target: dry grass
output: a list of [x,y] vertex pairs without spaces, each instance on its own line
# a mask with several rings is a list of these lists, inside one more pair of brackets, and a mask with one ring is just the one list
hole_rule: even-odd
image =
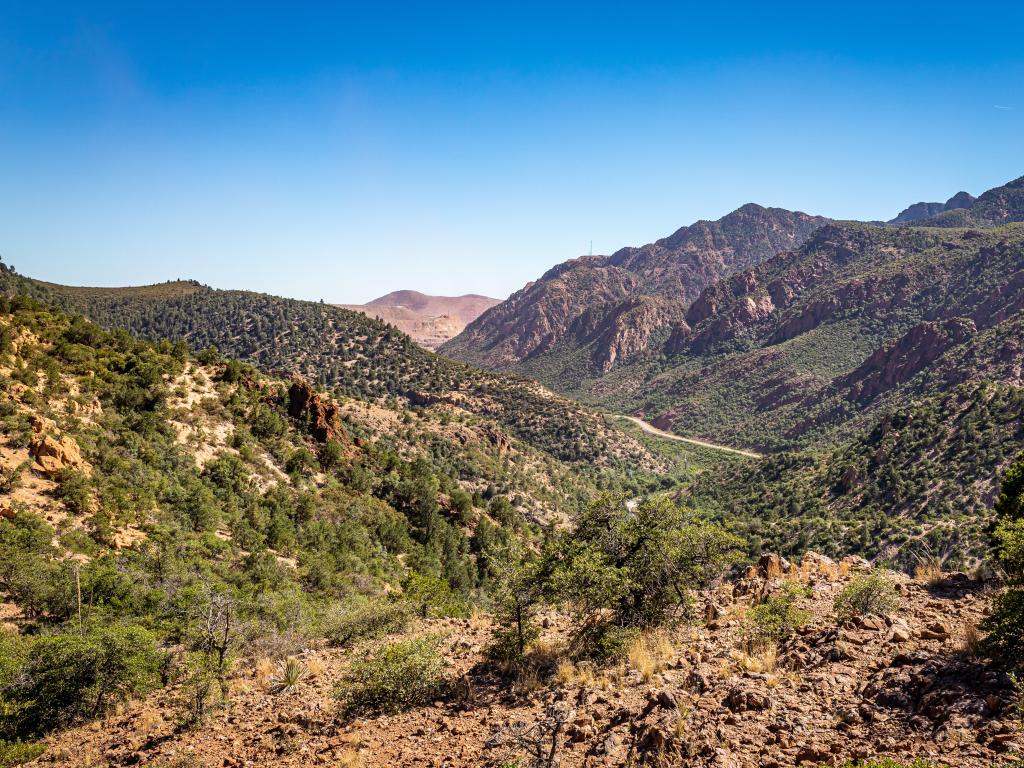
[[474,606],[469,617],[469,628],[473,630],[483,630],[490,626],[491,622],[489,615],[478,607]]
[[624,665],[616,665],[616,666],[605,668],[599,676],[596,683],[597,687],[604,691],[616,690],[621,686],[624,675]]
[[644,682],[650,681],[654,675],[666,669],[676,655],[676,649],[671,639],[667,633],[661,630],[646,632],[637,637],[630,646],[627,657],[631,666],[640,673]]
[[678,716],[675,721],[673,727],[673,733],[676,739],[682,739],[688,733],[691,710],[686,705],[680,708]]
[[334,765],[338,768],[362,768],[364,765],[363,759],[358,751],[351,749],[345,749],[336,759]]
[[586,662],[575,663],[567,659],[561,659],[555,669],[555,678],[557,682],[564,686],[578,685],[582,687],[593,687],[597,684],[598,678],[593,664]]
[[311,677],[318,677],[324,674],[326,668],[322,659],[314,656],[306,660],[306,664],[307,674]]
[[915,568],[915,580],[933,586],[942,583],[944,579],[942,567],[942,563],[937,557],[927,557],[919,562]]
[[732,658],[739,669],[747,672],[769,674],[776,673],[778,658],[777,650],[774,645],[770,645],[758,653],[750,654],[740,651],[732,652]]
[[255,680],[260,687],[267,687],[277,672],[277,667],[272,659],[264,657],[257,661],[255,667]]
[[974,659],[979,656],[982,639],[981,634],[976,622],[972,621],[968,621],[964,626],[964,635],[960,650],[965,655]]
[[147,741],[162,725],[164,721],[163,717],[160,712],[147,709],[140,713],[134,723],[134,737],[137,743],[141,744]]

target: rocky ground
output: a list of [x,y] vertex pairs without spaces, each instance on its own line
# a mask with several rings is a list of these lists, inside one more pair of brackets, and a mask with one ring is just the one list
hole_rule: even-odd
[[[397,715],[344,721],[336,712],[331,690],[348,660],[343,651],[313,650],[301,654],[309,672],[292,694],[268,693],[269,662],[239,665],[228,706],[201,728],[182,731],[175,726],[175,689],[163,690],[103,722],[54,736],[37,765],[94,766],[294,766],[437,767],[530,765],[523,745],[558,722],[561,766],[679,765],[708,766],[829,765],[856,758],[888,756],[903,760],[923,758],[948,766],[1012,765],[1024,739],[1010,679],[985,667],[970,651],[989,602],[986,587],[962,574],[934,575],[925,581],[898,576],[902,606],[890,616],[865,618],[839,626],[832,614],[833,597],[864,563],[853,559],[839,564],[808,554],[798,568],[768,557],[760,567],[702,597],[704,620],[656,639],[647,651],[614,668],[598,669],[563,662],[550,679],[509,682],[481,662],[490,631],[484,619],[432,619],[417,631],[442,632],[450,673],[459,681],[454,699]],[[811,621],[776,652],[750,656],[739,650],[745,611],[753,596],[774,589],[785,579],[800,579],[812,592],[803,602]],[[557,617],[552,617],[546,640],[557,643]]]

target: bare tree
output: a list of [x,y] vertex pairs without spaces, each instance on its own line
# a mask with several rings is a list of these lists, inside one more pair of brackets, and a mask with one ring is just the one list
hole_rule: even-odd
[[561,737],[567,723],[571,722],[576,716],[576,712],[567,702],[557,702],[548,708],[545,716],[531,723],[520,721],[493,735],[485,745],[489,748],[507,747],[516,752],[525,752],[529,759],[529,768],[552,768],[558,764],[557,753],[561,743]]

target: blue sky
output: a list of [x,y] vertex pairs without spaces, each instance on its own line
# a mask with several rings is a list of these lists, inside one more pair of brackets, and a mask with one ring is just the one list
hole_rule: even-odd
[[588,251],[603,253],[663,236],[699,218],[716,218],[748,201],[845,218],[890,218],[912,201],[944,199],[962,188],[976,194],[1024,173],[1024,8],[1020,3],[650,3],[106,3],[0,2],[0,256],[26,274],[71,284],[124,285],[188,277],[222,288],[244,288],[303,298],[358,302],[400,287],[447,294],[478,292],[503,297],[556,263]]

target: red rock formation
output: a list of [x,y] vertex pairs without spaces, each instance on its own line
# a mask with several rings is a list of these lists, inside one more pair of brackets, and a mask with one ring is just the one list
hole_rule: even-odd
[[872,399],[881,393],[907,381],[934,361],[953,346],[963,343],[977,331],[971,319],[954,318],[943,322],[923,322],[916,325],[901,337],[880,347],[840,383],[850,388],[850,399],[864,402]]
[[344,435],[341,425],[340,411],[336,403],[321,396],[306,379],[294,375],[288,394],[288,412],[291,417],[307,424],[310,434],[319,442],[323,443],[340,438]]

